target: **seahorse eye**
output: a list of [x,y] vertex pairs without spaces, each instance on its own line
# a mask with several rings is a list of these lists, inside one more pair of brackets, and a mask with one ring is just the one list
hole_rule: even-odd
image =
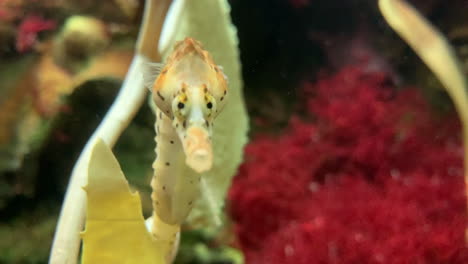
[[207,104],[207,108],[210,109],[212,109],[213,105],[211,102],[208,102]]
[[191,108],[191,104],[190,101],[185,94],[179,94],[173,99],[172,106],[172,111],[175,117],[182,120],[185,119],[187,114],[189,114]]

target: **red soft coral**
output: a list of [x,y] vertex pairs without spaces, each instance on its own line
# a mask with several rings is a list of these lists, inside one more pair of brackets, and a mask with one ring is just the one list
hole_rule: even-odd
[[248,263],[468,263],[468,252],[464,244],[464,229],[467,221],[462,170],[462,150],[459,134],[460,127],[455,116],[442,120],[434,115],[416,90],[396,91],[384,74],[366,73],[358,67],[349,67],[330,78],[324,78],[314,85],[306,84],[307,109],[317,120],[312,124],[293,118],[287,133],[278,138],[258,136],[246,148],[246,162],[242,165],[230,191],[230,213],[236,224],[236,232]]
[[41,18],[40,16],[30,15],[24,19],[21,23],[18,28],[16,43],[16,49],[20,52],[24,52],[28,50],[35,44],[38,32],[54,29],[56,27],[56,23],[54,21]]

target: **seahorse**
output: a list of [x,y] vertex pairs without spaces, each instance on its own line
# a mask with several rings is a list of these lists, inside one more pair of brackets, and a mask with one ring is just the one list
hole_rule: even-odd
[[144,77],[145,85],[152,91],[152,99],[156,107],[155,137],[156,145],[156,158],[153,164],[154,173],[151,184],[153,191],[151,196],[154,210],[152,231],[156,239],[168,243],[169,250],[174,243],[181,224],[187,217],[199,195],[201,175],[212,167],[213,161],[213,155],[211,139],[214,122],[228,100],[228,90],[227,79],[223,72],[221,67],[216,65],[208,51],[204,50],[201,43],[192,38],[188,37],[176,43],[172,52],[164,65],[155,63],[148,64]]

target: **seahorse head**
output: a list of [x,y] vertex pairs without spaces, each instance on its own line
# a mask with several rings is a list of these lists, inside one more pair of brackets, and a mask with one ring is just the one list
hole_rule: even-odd
[[213,164],[212,141],[212,130],[216,118],[223,108],[227,100],[228,95],[226,78],[223,73],[221,68],[215,64],[209,53],[203,49],[200,43],[190,38],[186,38],[185,40],[177,43],[173,52],[153,85],[153,99],[160,110],[173,120],[172,123],[182,143],[186,157],[186,164],[198,172],[203,172],[209,170]]

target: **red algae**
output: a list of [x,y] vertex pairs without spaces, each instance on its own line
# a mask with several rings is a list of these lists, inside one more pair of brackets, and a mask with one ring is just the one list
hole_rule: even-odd
[[24,19],[19,26],[17,30],[16,49],[20,52],[24,52],[30,50],[36,42],[37,37],[38,33],[43,31],[55,29],[56,25],[54,21],[42,18],[38,16],[34,15],[30,15]]
[[234,223],[239,243],[246,256],[247,263],[468,263],[468,250],[465,246],[464,233],[467,220],[464,187],[460,125],[454,113],[450,116],[442,116],[434,113],[416,89],[396,90],[385,74],[366,72],[359,67],[347,67],[331,77],[324,77],[315,84],[305,84],[306,108],[309,115],[314,117],[315,122],[305,122],[293,116],[286,133],[278,137],[257,135],[245,149],[246,159],[234,181],[229,194],[229,211]]

